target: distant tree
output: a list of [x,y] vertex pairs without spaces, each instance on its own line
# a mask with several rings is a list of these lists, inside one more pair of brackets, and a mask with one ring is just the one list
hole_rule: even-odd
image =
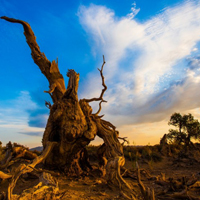
[[167,141],[172,144],[179,144],[177,145],[183,144],[185,143],[186,135],[185,133],[181,131],[181,132],[177,130],[171,129],[169,129],[169,133],[165,136],[167,136]]
[[179,144],[177,145],[183,144],[186,146],[192,145],[191,139],[200,139],[200,124],[197,119],[194,119],[194,118],[191,114],[185,115],[182,116],[180,113],[175,113],[170,117],[170,121],[167,123],[170,125],[172,125],[178,128],[178,130],[170,129],[169,128],[169,133],[167,134],[167,138],[170,143],[174,143]]
[[185,122],[185,126],[184,128],[187,134],[187,136],[185,140],[185,145],[187,146],[193,143],[191,141],[192,137],[194,139],[200,139],[200,124],[197,119],[193,119],[195,118],[190,114],[186,115],[184,115],[183,118]]
[[179,131],[179,133],[181,133],[183,128],[184,128],[185,122],[182,115],[179,113],[174,113],[170,118],[170,122],[169,120],[168,124],[171,125],[178,127]]

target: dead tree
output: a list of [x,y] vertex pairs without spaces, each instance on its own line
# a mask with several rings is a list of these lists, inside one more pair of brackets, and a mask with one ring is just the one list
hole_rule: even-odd
[[[30,48],[32,57],[34,61],[38,66],[49,82],[49,90],[44,92],[49,93],[53,101],[53,105],[46,101],[46,106],[50,109],[50,113],[44,133],[42,143],[43,143],[44,151],[48,146],[49,142],[54,143],[54,145],[45,157],[45,165],[50,168],[55,168],[60,170],[71,176],[79,175],[91,169],[91,167],[88,161],[86,147],[95,137],[97,135],[104,140],[104,153],[101,155],[104,162],[103,166],[105,169],[107,181],[110,187],[116,187],[129,198],[135,199],[135,194],[132,189],[122,177],[120,173],[120,167],[124,166],[125,160],[123,153],[123,149],[118,139],[118,134],[119,134],[114,125],[109,122],[102,119],[103,116],[99,116],[101,109],[101,103],[106,102],[103,98],[104,92],[106,91],[107,87],[104,80],[103,69],[105,62],[104,57],[101,69],[99,69],[102,80],[103,88],[99,98],[85,99],[78,100],[78,95],[77,95],[79,79],[79,74],[73,70],[69,70],[67,74],[69,78],[67,89],[66,89],[63,76],[61,74],[58,67],[58,62],[54,61],[50,62],[46,57],[44,53],[41,52],[36,40],[36,38],[29,24],[21,20],[5,17],[0,17],[8,22],[17,23],[23,25],[26,41]],[[92,113],[92,109],[89,103],[95,101],[99,102],[99,110],[94,114]],[[24,173],[24,171],[17,174],[17,178],[12,181],[11,188],[13,188],[19,175]],[[25,168],[29,170],[30,166]]]

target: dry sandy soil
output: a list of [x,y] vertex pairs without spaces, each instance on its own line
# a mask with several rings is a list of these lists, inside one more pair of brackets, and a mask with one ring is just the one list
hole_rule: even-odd
[[[141,173],[141,179],[145,187],[154,188],[156,196],[156,199],[200,199],[200,186],[195,188],[195,190],[191,190],[192,198],[188,197],[189,198],[168,198],[167,196],[163,197],[157,194],[163,191],[166,187],[159,184],[154,178],[162,173],[164,173],[166,177],[166,180],[173,177],[174,180],[178,180],[185,176],[187,180],[194,178],[198,178],[198,181],[200,181],[199,177],[200,173],[200,164],[196,162],[190,162],[190,160],[184,159],[178,162],[174,158],[170,157],[163,157],[162,162],[152,162],[150,163],[146,161],[140,160],[139,165],[140,169],[144,169],[153,177],[149,178],[146,174]],[[94,164],[94,168],[93,172],[86,176],[82,176],[78,178],[70,178],[63,175],[58,176],[55,178],[58,183],[59,192],[60,194],[59,199],[74,199],[80,200],[84,199],[93,200],[125,199],[120,194],[118,190],[113,191],[106,185],[106,181],[100,177],[100,173],[95,166],[95,161]],[[23,175],[18,181],[14,190],[13,194],[21,194],[23,190],[27,189],[32,188],[37,185],[39,181],[38,177],[32,174]],[[132,178],[128,177],[124,177],[127,182],[134,187],[138,195],[138,199],[142,199],[142,198],[134,172],[132,169]],[[4,180],[0,185],[0,192],[6,191],[10,180]],[[130,169],[134,167],[133,162],[126,160],[125,168]],[[46,198],[51,200],[51,197]],[[171,194],[175,192],[172,190]],[[170,189],[168,193],[170,194]],[[38,168],[42,166],[38,166]]]

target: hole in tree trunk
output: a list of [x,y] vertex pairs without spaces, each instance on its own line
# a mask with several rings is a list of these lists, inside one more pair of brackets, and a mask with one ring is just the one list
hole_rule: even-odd
[[60,136],[57,132],[57,135],[56,133],[52,133],[52,135],[50,135],[49,140],[50,141],[51,141],[54,142],[52,141],[56,142],[60,142],[61,141]]

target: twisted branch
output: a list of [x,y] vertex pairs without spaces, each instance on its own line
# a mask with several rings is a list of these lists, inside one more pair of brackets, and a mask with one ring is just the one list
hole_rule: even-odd
[[123,141],[122,145],[124,145],[125,141],[128,145],[129,143],[129,142],[126,138],[128,137],[119,137],[118,135],[118,139],[124,140]]
[[99,70],[102,80],[102,86],[105,88],[103,88],[101,93],[99,97],[100,98],[85,99],[85,101],[89,103],[90,102],[95,101],[99,101],[106,102],[103,98],[103,96],[106,90],[107,90],[107,86],[105,84],[103,73],[103,68],[106,62],[105,61],[104,54],[103,57],[103,63],[100,71],[99,67],[98,70]]
[[50,109],[51,109],[52,106],[50,102],[49,101],[45,101],[45,106]]
[[30,26],[27,22],[20,20],[12,18],[6,17],[7,16],[2,16],[1,19],[3,19],[9,22],[22,24],[24,29],[24,34],[26,38],[27,43],[29,46],[32,52],[31,52],[34,62],[38,65],[42,72],[45,76],[47,75],[46,72],[47,70],[45,69],[49,69],[50,71],[51,62],[46,58],[45,54],[40,51],[40,47],[38,45],[36,41],[36,38],[33,31],[32,30]]
[[22,25],[23,25],[24,30],[24,34],[26,38],[26,41],[29,46],[31,50],[31,54],[34,61],[38,66],[49,82],[50,87],[49,85],[50,90],[45,92],[49,93],[53,101],[54,102],[55,102],[61,99],[66,90],[63,76],[62,75],[59,70],[58,65],[58,59],[57,62],[54,59],[51,63],[46,57],[45,54],[40,51],[40,47],[38,45],[36,41],[36,38],[33,31],[28,23],[24,21],[4,16],[0,17],[0,18],[12,23],[18,23]]
[[101,108],[101,103],[104,102],[108,102],[104,100],[102,100],[99,104],[99,108],[98,111],[93,115],[98,115],[100,113],[102,106]]

